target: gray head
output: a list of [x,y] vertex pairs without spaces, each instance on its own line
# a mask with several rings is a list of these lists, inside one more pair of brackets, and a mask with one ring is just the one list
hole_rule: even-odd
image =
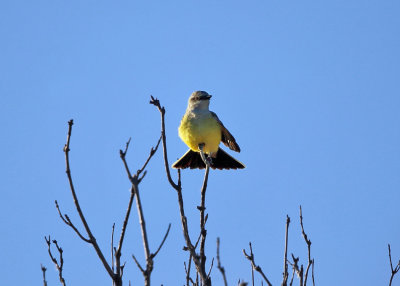
[[207,92],[203,91],[194,91],[189,98],[188,105],[188,109],[192,110],[195,109],[200,109],[200,110],[204,109],[208,110],[209,105],[211,96]]

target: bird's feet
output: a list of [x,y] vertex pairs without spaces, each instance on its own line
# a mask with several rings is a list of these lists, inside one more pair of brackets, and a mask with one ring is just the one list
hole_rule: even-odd
[[210,156],[206,157],[203,151],[205,144],[203,143],[201,143],[198,145],[199,149],[200,155],[202,159],[206,166],[210,167],[212,163],[212,158]]
[[210,168],[212,166],[213,162],[212,157],[208,156],[206,159],[207,163],[206,163]]

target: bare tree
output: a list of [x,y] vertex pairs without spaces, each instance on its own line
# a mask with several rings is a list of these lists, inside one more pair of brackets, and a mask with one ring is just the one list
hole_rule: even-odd
[[[63,222],[74,230],[77,235],[85,242],[92,245],[106,271],[112,280],[114,286],[122,286],[122,277],[125,264],[121,264],[121,256],[123,244],[132,206],[134,198],[136,197],[136,203],[141,229],[146,260],[146,267],[144,270],[134,256],[133,257],[144,277],[145,285],[150,285],[150,279],[154,264],[154,257],[158,254],[168,235],[171,225],[169,225],[167,231],[158,248],[154,253],[150,252],[143,208],[141,202],[139,192],[139,185],[147,173],[145,169],[150,160],[156,152],[160,143],[161,137],[155,147],[151,148],[149,156],[143,165],[136,173],[132,175],[126,161],[126,155],[128,150],[130,139],[127,143],[124,151],[120,150],[120,155],[126,170],[129,179],[131,183],[131,191],[127,209],[123,223],[121,232],[117,247],[114,247],[114,235],[115,223],[112,228],[111,243],[111,265],[106,259],[98,244],[96,239],[92,232],[80,206],[72,179],[69,156],[71,135],[72,133],[73,119],[68,122],[68,127],[67,141],[64,148],[66,167],[66,171],[72,196],[74,201],[75,206],[87,235],[86,237],[78,229],[71,220],[67,214],[63,215],[57,201],[54,201],[59,215]],[[60,254],[60,263],[59,265],[50,252],[50,236],[46,241],[49,248],[49,254],[53,262],[55,263],[60,274],[60,280],[64,286],[66,281],[62,278],[62,266],[63,268],[62,250],[54,239],[53,242],[56,246]],[[42,267],[43,275],[45,275],[45,271]]]

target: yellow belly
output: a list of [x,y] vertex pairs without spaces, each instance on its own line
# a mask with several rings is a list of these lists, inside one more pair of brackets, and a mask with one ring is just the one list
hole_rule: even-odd
[[219,124],[215,118],[211,114],[204,116],[198,117],[194,117],[186,115],[183,118],[179,127],[179,136],[188,147],[192,150],[198,152],[199,150],[199,144],[205,144],[203,149],[204,153],[208,154],[212,153],[217,152],[221,139],[221,129]]

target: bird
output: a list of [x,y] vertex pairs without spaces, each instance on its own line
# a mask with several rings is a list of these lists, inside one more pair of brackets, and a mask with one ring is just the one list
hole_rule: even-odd
[[231,156],[218,146],[221,142],[230,149],[237,152],[241,151],[239,146],[233,136],[224,125],[215,113],[209,110],[209,107],[211,95],[204,91],[195,91],[190,95],[186,111],[180,123],[178,130],[179,137],[190,149],[171,166],[176,169],[204,169],[207,165],[213,169],[242,169],[246,166]]

